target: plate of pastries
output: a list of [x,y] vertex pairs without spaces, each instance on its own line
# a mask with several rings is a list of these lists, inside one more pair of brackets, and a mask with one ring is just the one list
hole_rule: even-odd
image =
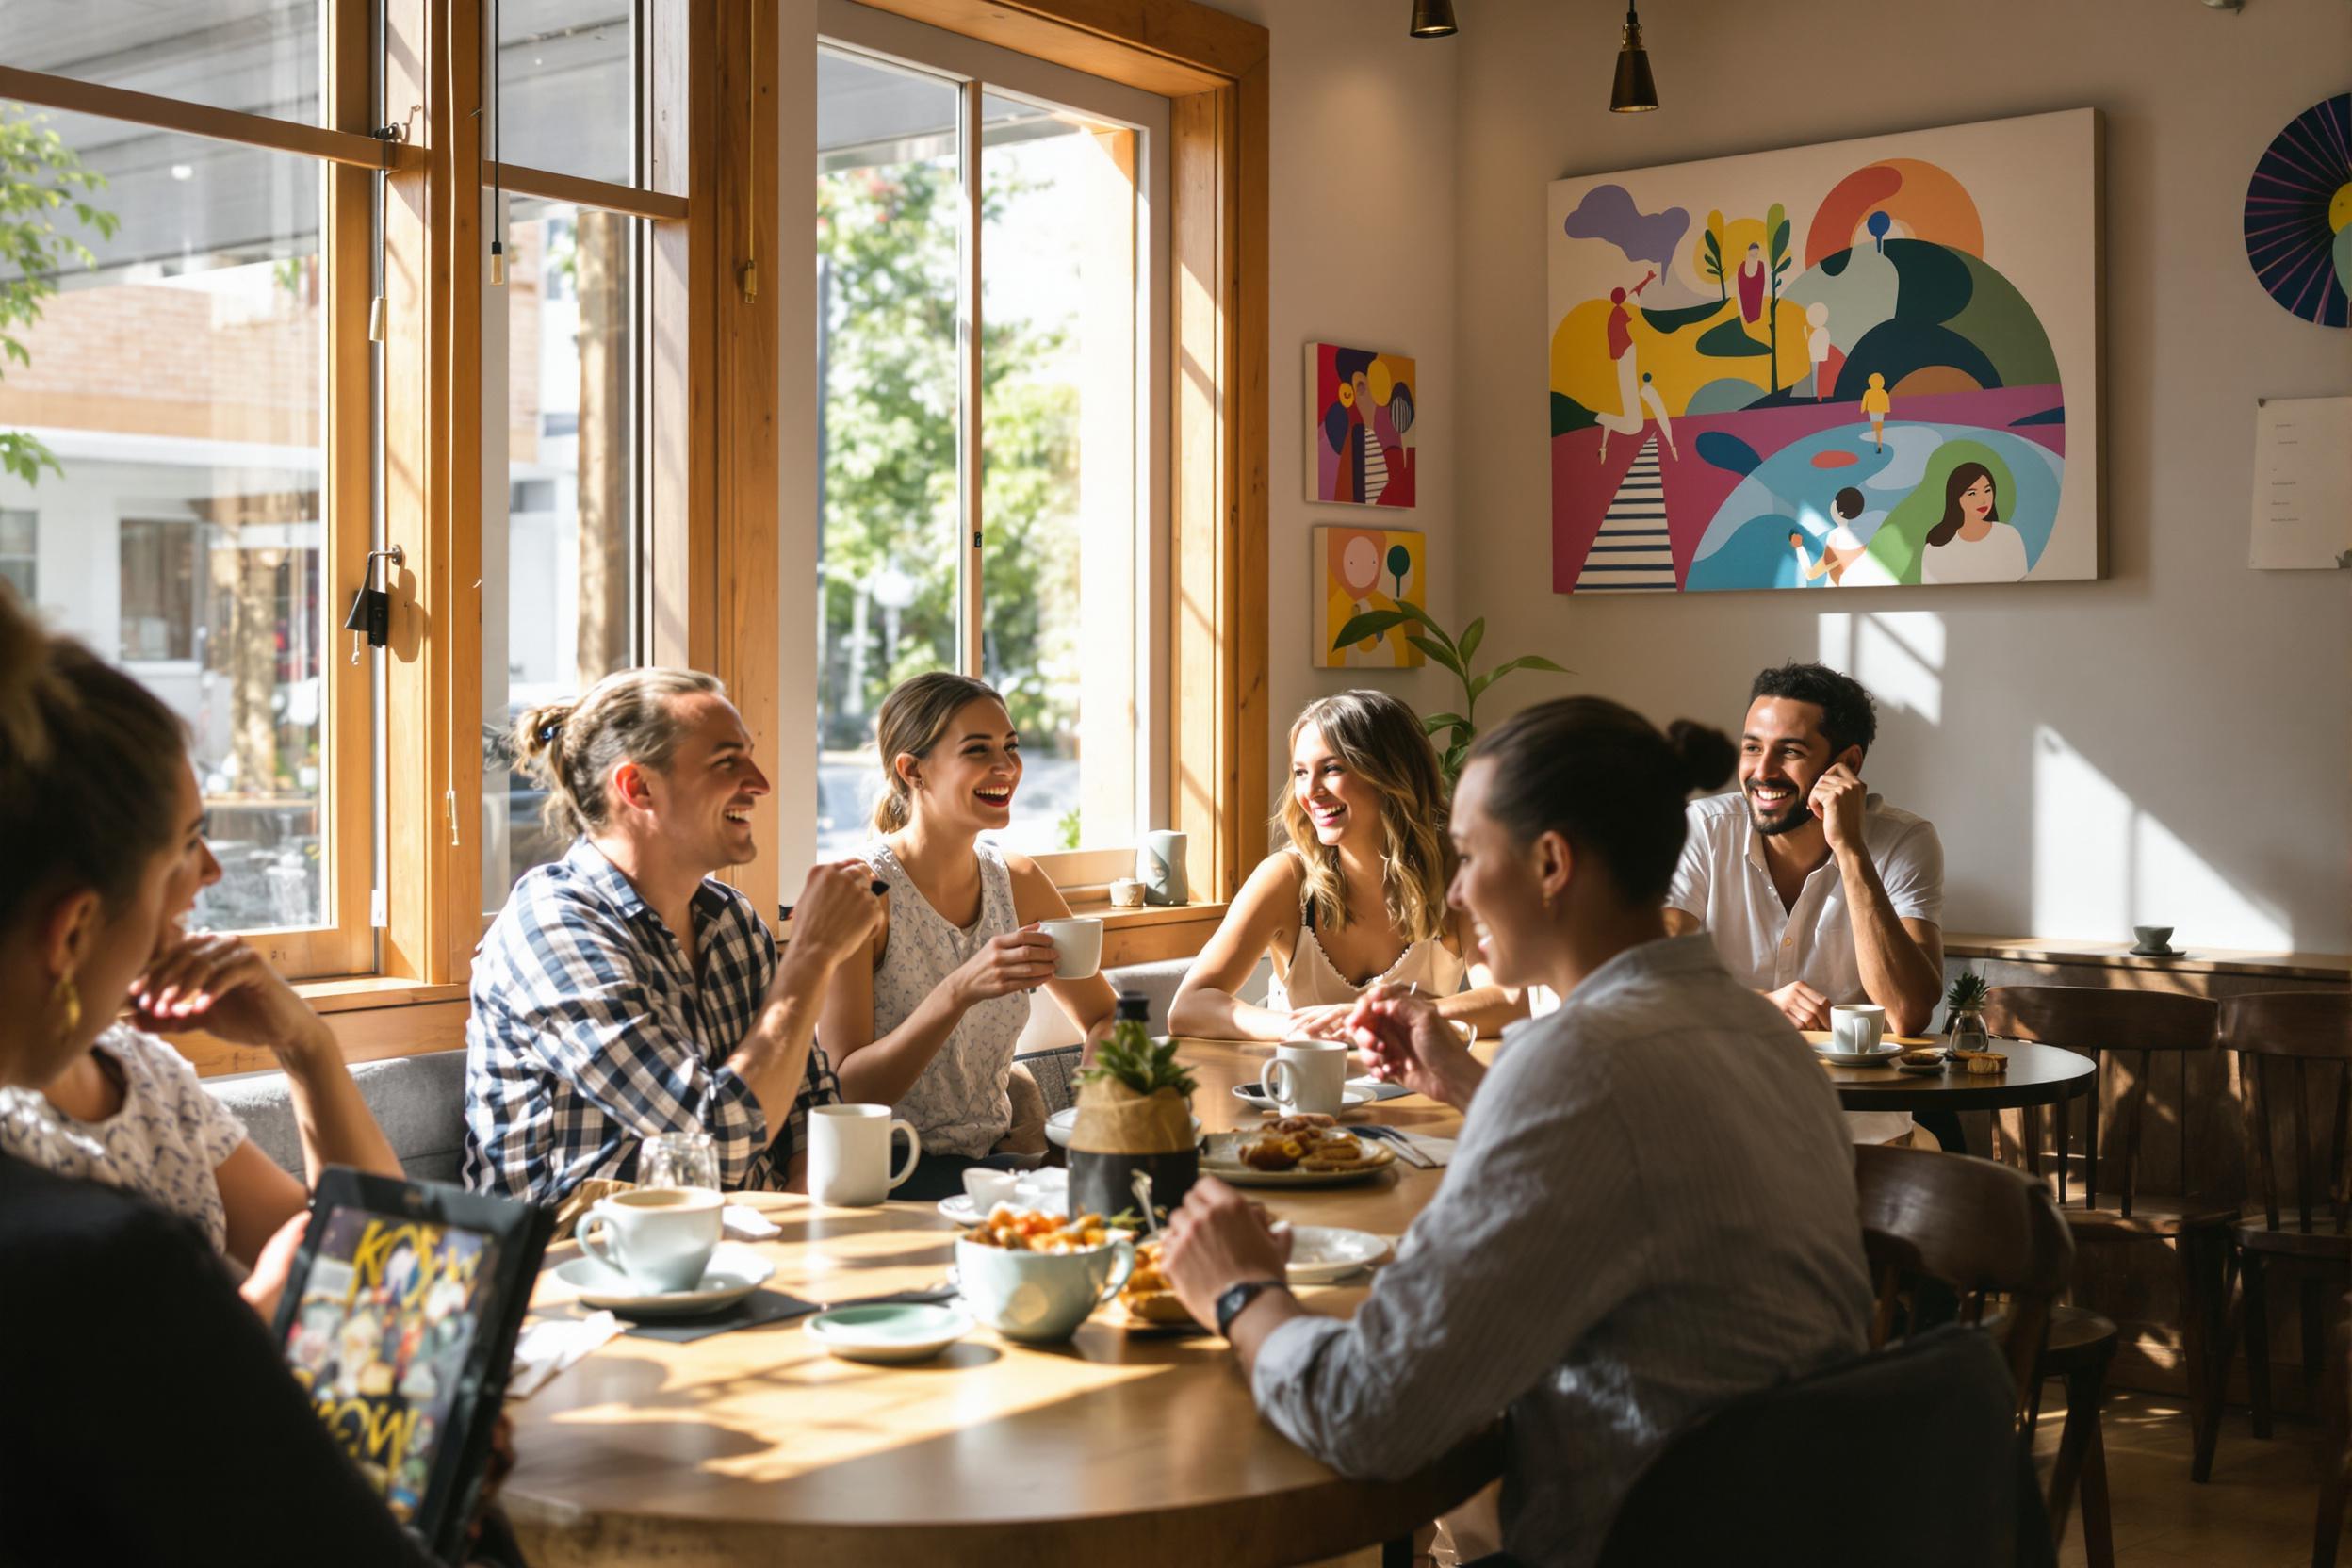
[[1257,1129],[1210,1135],[1204,1145],[1200,1165],[1201,1172],[1240,1186],[1330,1186],[1372,1179],[1397,1163],[1394,1149],[1340,1126],[1332,1117],[1304,1114],[1271,1119]]

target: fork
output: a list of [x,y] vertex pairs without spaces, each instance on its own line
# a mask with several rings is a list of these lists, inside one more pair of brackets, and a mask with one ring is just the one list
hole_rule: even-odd
[[1436,1162],[1414,1145],[1407,1135],[1398,1130],[1380,1124],[1363,1124],[1351,1130],[1362,1135],[1369,1135],[1390,1144],[1406,1163],[1424,1169],[1437,1168]]

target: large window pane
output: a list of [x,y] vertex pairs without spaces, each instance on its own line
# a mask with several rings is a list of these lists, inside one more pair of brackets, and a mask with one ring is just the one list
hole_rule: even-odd
[[496,909],[524,871],[560,856],[566,845],[542,825],[543,791],[528,775],[514,771],[503,741],[515,717],[531,706],[576,694],[604,675],[637,662],[632,633],[639,552],[635,422],[635,259],[639,221],[595,209],[516,200],[508,232],[506,425],[508,500],[503,534],[484,538],[484,903]]
[[9,66],[199,104],[311,124],[321,123],[319,93],[323,0],[0,0],[0,41]]
[[498,47],[496,68],[507,102],[497,123],[485,128],[484,155],[501,161],[617,184],[635,184],[636,115],[635,5],[629,0],[498,0]]
[[960,245],[962,201],[956,83],[829,48],[819,53],[818,249],[820,348],[820,854],[848,854],[863,841],[882,775],[873,750],[874,710],[894,682],[933,668],[956,668],[962,510],[958,491]]
[[983,550],[980,596],[984,675],[1005,694],[1028,763],[1007,840],[1030,853],[1132,842],[1135,826],[1136,270],[1134,132],[992,93],[983,96],[982,320]]
[[[10,215],[10,261],[0,264],[0,332],[22,354],[0,360],[0,551],[49,616],[148,684],[187,721],[224,879],[199,899],[197,921],[221,929],[325,924],[320,818],[326,610],[321,598],[323,286],[317,236],[323,171],[315,161],[80,117],[46,118],[0,103],[0,152],[9,177],[66,190],[81,202]],[[88,189],[72,182],[81,170],[106,176]]]

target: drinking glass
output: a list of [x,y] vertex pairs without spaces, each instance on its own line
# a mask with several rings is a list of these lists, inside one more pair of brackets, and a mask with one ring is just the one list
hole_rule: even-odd
[[697,1131],[662,1134],[642,1142],[638,1165],[637,1183],[642,1189],[668,1187],[720,1190],[719,1163],[715,1143],[709,1134]]

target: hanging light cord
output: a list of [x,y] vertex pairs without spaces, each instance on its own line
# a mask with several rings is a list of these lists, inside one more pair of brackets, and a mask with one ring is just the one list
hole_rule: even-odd
[[756,0],[749,8],[749,28],[747,90],[745,206],[743,215],[745,261],[739,273],[739,291],[743,303],[755,303],[758,293],[757,234],[758,215],[757,150],[760,132],[757,90],[759,61],[757,23],[761,7]]

